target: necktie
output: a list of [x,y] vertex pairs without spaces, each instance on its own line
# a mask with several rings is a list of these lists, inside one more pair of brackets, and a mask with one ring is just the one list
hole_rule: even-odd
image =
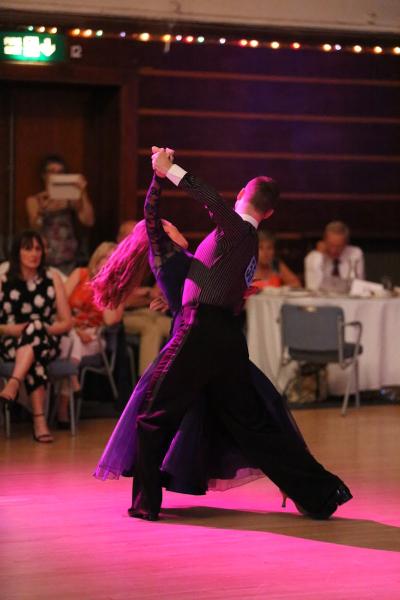
[[339,268],[340,261],[338,258],[334,258],[333,261],[332,276],[340,277]]

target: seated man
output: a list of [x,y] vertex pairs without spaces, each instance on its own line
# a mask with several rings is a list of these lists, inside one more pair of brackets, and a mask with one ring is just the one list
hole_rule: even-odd
[[135,289],[127,299],[123,319],[125,330],[128,334],[136,334],[140,336],[139,355],[139,375],[141,376],[149,365],[151,364],[158,354],[162,345],[163,341],[169,337],[171,325],[171,318],[163,314],[150,309],[150,303],[161,295],[159,288],[154,283],[154,278],[150,282],[150,277],[143,282],[142,286]]
[[305,261],[305,284],[308,289],[313,290],[324,290],[328,291],[333,288],[339,290],[338,283],[343,283],[343,292],[347,281],[355,278],[364,279],[364,258],[362,250],[358,247],[349,245],[349,228],[343,222],[337,221],[333,221],[326,226],[324,233],[323,240],[318,244],[316,249],[307,254]]

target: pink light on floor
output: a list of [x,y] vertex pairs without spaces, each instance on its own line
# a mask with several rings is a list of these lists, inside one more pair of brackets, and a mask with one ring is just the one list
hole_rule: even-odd
[[[265,479],[260,479],[245,486],[197,497],[166,493],[164,497],[163,521],[151,523],[129,518],[126,513],[130,501],[131,480],[123,477],[118,481],[97,481],[91,475],[113,425],[112,421],[103,422],[99,433],[99,422],[81,421],[78,437],[73,438],[66,432],[58,432],[55,444],[48,448],[34,444],[27,428],[16,428],[9,442],[0,437],[2,494],[0,498],[2,525],[2,561],[0,569],[0,588],[5,598],[32,598],[32,590],[41,600],[60,599],[72,598],[169,600],[179,598],[202,600],[234,598],[265,600],[397,600],[400,596],[400,488],[398,479],[387,469],[399,459],[392,455],[374,463],[348,446],[345,453],[353,452],[346,468],[338,448],[331,454],[324,446],[319,449],[330,468],[339,470],[354,493],[355,499],[340,508],[334,518],[325,522],[316,522],[299,515],[289,500],[287,510],[281,509],[281,499],[277,488]],[[340,435],[341,427],[355,427],[351,414],[345,424],[339,419],[332,436]],[[307,437],[314,446],[316,438],[311,435]],[[321,421],[326,420],[326,412],[321,410]],[[325,431],[324,440],[332,434]]]

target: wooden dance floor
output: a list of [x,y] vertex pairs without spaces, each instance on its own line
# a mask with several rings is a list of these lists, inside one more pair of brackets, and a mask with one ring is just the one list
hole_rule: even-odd
[[313,452],[326,467],[340,474],[352,489],[354,500],[340,508],[334,518],[326,522],[316,522],[298,515],[291,502],[286,510],[281,509],[278,490],[265,479],[225,492],[213,492],[204,497],[193,497],[169,493],[165,495],[164,519],[155,524],[127,517],[131,483],[130,479],[102,482],[92,479],[91,474],[113,424],[111,420],[83,421],[75,440],[66,432],[59,432],[53,446],[39,445],[31,440],[27,426],[15,426],[11,440],[0,439],[1,536],[0,547],[0,597],[4,600],[127,600],[274,599],[329,600],[399,600],[400,594],[400,406],[352,408],[346,418],[341,417],[338,409],[297,411],[295,415]]

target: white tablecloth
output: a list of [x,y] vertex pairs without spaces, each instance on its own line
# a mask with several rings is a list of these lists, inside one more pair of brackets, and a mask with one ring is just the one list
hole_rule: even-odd
[[[347,297],[315,297],[309,296],[260,293],[249,298],[246,304],[247,320],[247,336],[250,358],[278,387],[282,388],[292,372],[291,367],[285,368],[277,382],[277,377],[281,354],[281,345],[280,326],[278,321],[282,304],[286,302],[294,304],[333,305],[343,307],[346,322],[357,320],[363,324],[362,344],[363,352],[360,358],[360,390],[375,390],[387,385],[400,385],[400,298],[379,298],[363,299]],[[329,393],[338,395],[343,394],[348,373],[342,371],[339,366],[333,365],[328,368]],[[346,341],[353,341],[351,328],[347,328]]]

